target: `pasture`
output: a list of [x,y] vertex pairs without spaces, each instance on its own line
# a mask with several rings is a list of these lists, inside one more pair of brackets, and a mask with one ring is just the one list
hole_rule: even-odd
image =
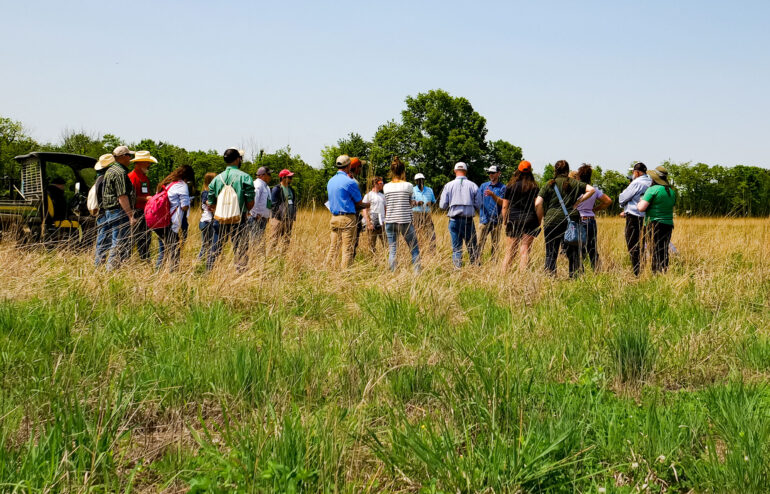
[[437,215],[438,253],[423,255],[423,273],[415,277],[403,245],[396,274],[388,272],[384,251],[374,258],[361,253],[348,271],[324,265],[328,242],[328,213],[304,209],[299,215],[292,244],[285,256],[253,256],[247,274],[236,274],[227,251],[212,274],[204,273],[195,260],[200,243],[195,217],[183,253],[180,273],[160,273],[134,259],[115,274],[93,269],[91,255],[18,249],[8,242],[0,244],[0,489],[4,492],[544,492],[767,492],[770,483],[770,223],[763,219],[677,218],[673,239],[678,251],[666,276],[632,276],[619,218],[599,218],[600,271],[569,281],[563,256],[555,280],[543,275],[543,235],[536,239],[529,272],[502,274],[486,248],[482,266],[452,269],[446,218]]

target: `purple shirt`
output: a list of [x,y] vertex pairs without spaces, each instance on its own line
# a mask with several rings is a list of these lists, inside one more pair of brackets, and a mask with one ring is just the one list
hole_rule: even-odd
[[602,191],[598,187],[594,186],[596,192],[588,199],[580,203],[576,208],[579,212],[582,217],[595,217],[595,214],[593,210],[596,201],[604,195]]

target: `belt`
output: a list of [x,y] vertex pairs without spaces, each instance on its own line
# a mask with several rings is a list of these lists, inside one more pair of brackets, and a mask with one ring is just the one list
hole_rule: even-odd
[[334,217],[335,216],[354,216],[357,214],[355,213],[351,213],[342,212],[338,213],[332,213]]
[[595,216],[589,216],[591,217],[585,216],[581,216],[581,220],[586,220],[595,219]]
[[475,217],[473,216],[453,216],[455,217],[450,217],[450,220],[463,219],[472,219]]

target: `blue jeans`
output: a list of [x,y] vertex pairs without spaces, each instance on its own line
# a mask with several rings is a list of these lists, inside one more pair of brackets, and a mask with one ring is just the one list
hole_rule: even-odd
[[166,257],[169,267],[169,271],[176,271],[179,264],[181,245],[179,234],[174,232],[170,225],[169,227],[154,230],[159,239],[159,247],[158,256],[156,264],[156,270],[160,270],[163,264]]
[[105,214],[111,235],[111,240],[109,257],[107,261],[107,270],[117,269],[128,257],[130,253],[130,227],[129,218],[121,208],[111,210],[107,210]]
[[458,268],[462,267],[462,251],[464,242],[469,254],[469,259],[471,264],[477,263],[479,255],[475,226],[472,217],[457,217],[455,218],[450,218],[449,225],[452,247],[452,260],[455,267]]
[[232,242],[233,247],[234,263],[238,272],[244,272],[248,263],[248,233],[244,218],[241,223],[235,224],[219,224],[219,228],[214,232],[212,241],[213,245],[207,261],[207,270],[211,270],[222,251],[224,244],[229,238]]
[[412,223],[406,223],[402,224],[396,223],[386,223],[385,230],[389,246],[389,267],[392,272],[396,269],[397,242],[399,233],[404,239],[411,250],[412,262],[415,272],[420,272],[420,258],[418,242],[414,227]]
[[202,242],[200,251],[198,256],[198,260],[207,259],[213,247],[214,236],[218,233],[219,224],[215,219],[208,222],[199,222],[199,228],[201,232],[201,236]]
[[94,265],[97,267],[104,263],[107,257],[110,247],[111,239],[108,222],[105,214],[102,214],[97,217],[96,223],[97,227],[97,232],[95,250],[95,256]]

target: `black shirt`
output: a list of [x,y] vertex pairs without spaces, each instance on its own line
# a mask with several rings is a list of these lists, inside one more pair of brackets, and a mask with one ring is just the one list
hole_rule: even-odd
[[522,222],[536,218],[535,205],[535,201],[539,192],[539,187],[536,185],[529,190],[525,192],[522,182],[517,182],[512,186],[506,187],[503,199],[509,201],[508,220],[509,223]]

